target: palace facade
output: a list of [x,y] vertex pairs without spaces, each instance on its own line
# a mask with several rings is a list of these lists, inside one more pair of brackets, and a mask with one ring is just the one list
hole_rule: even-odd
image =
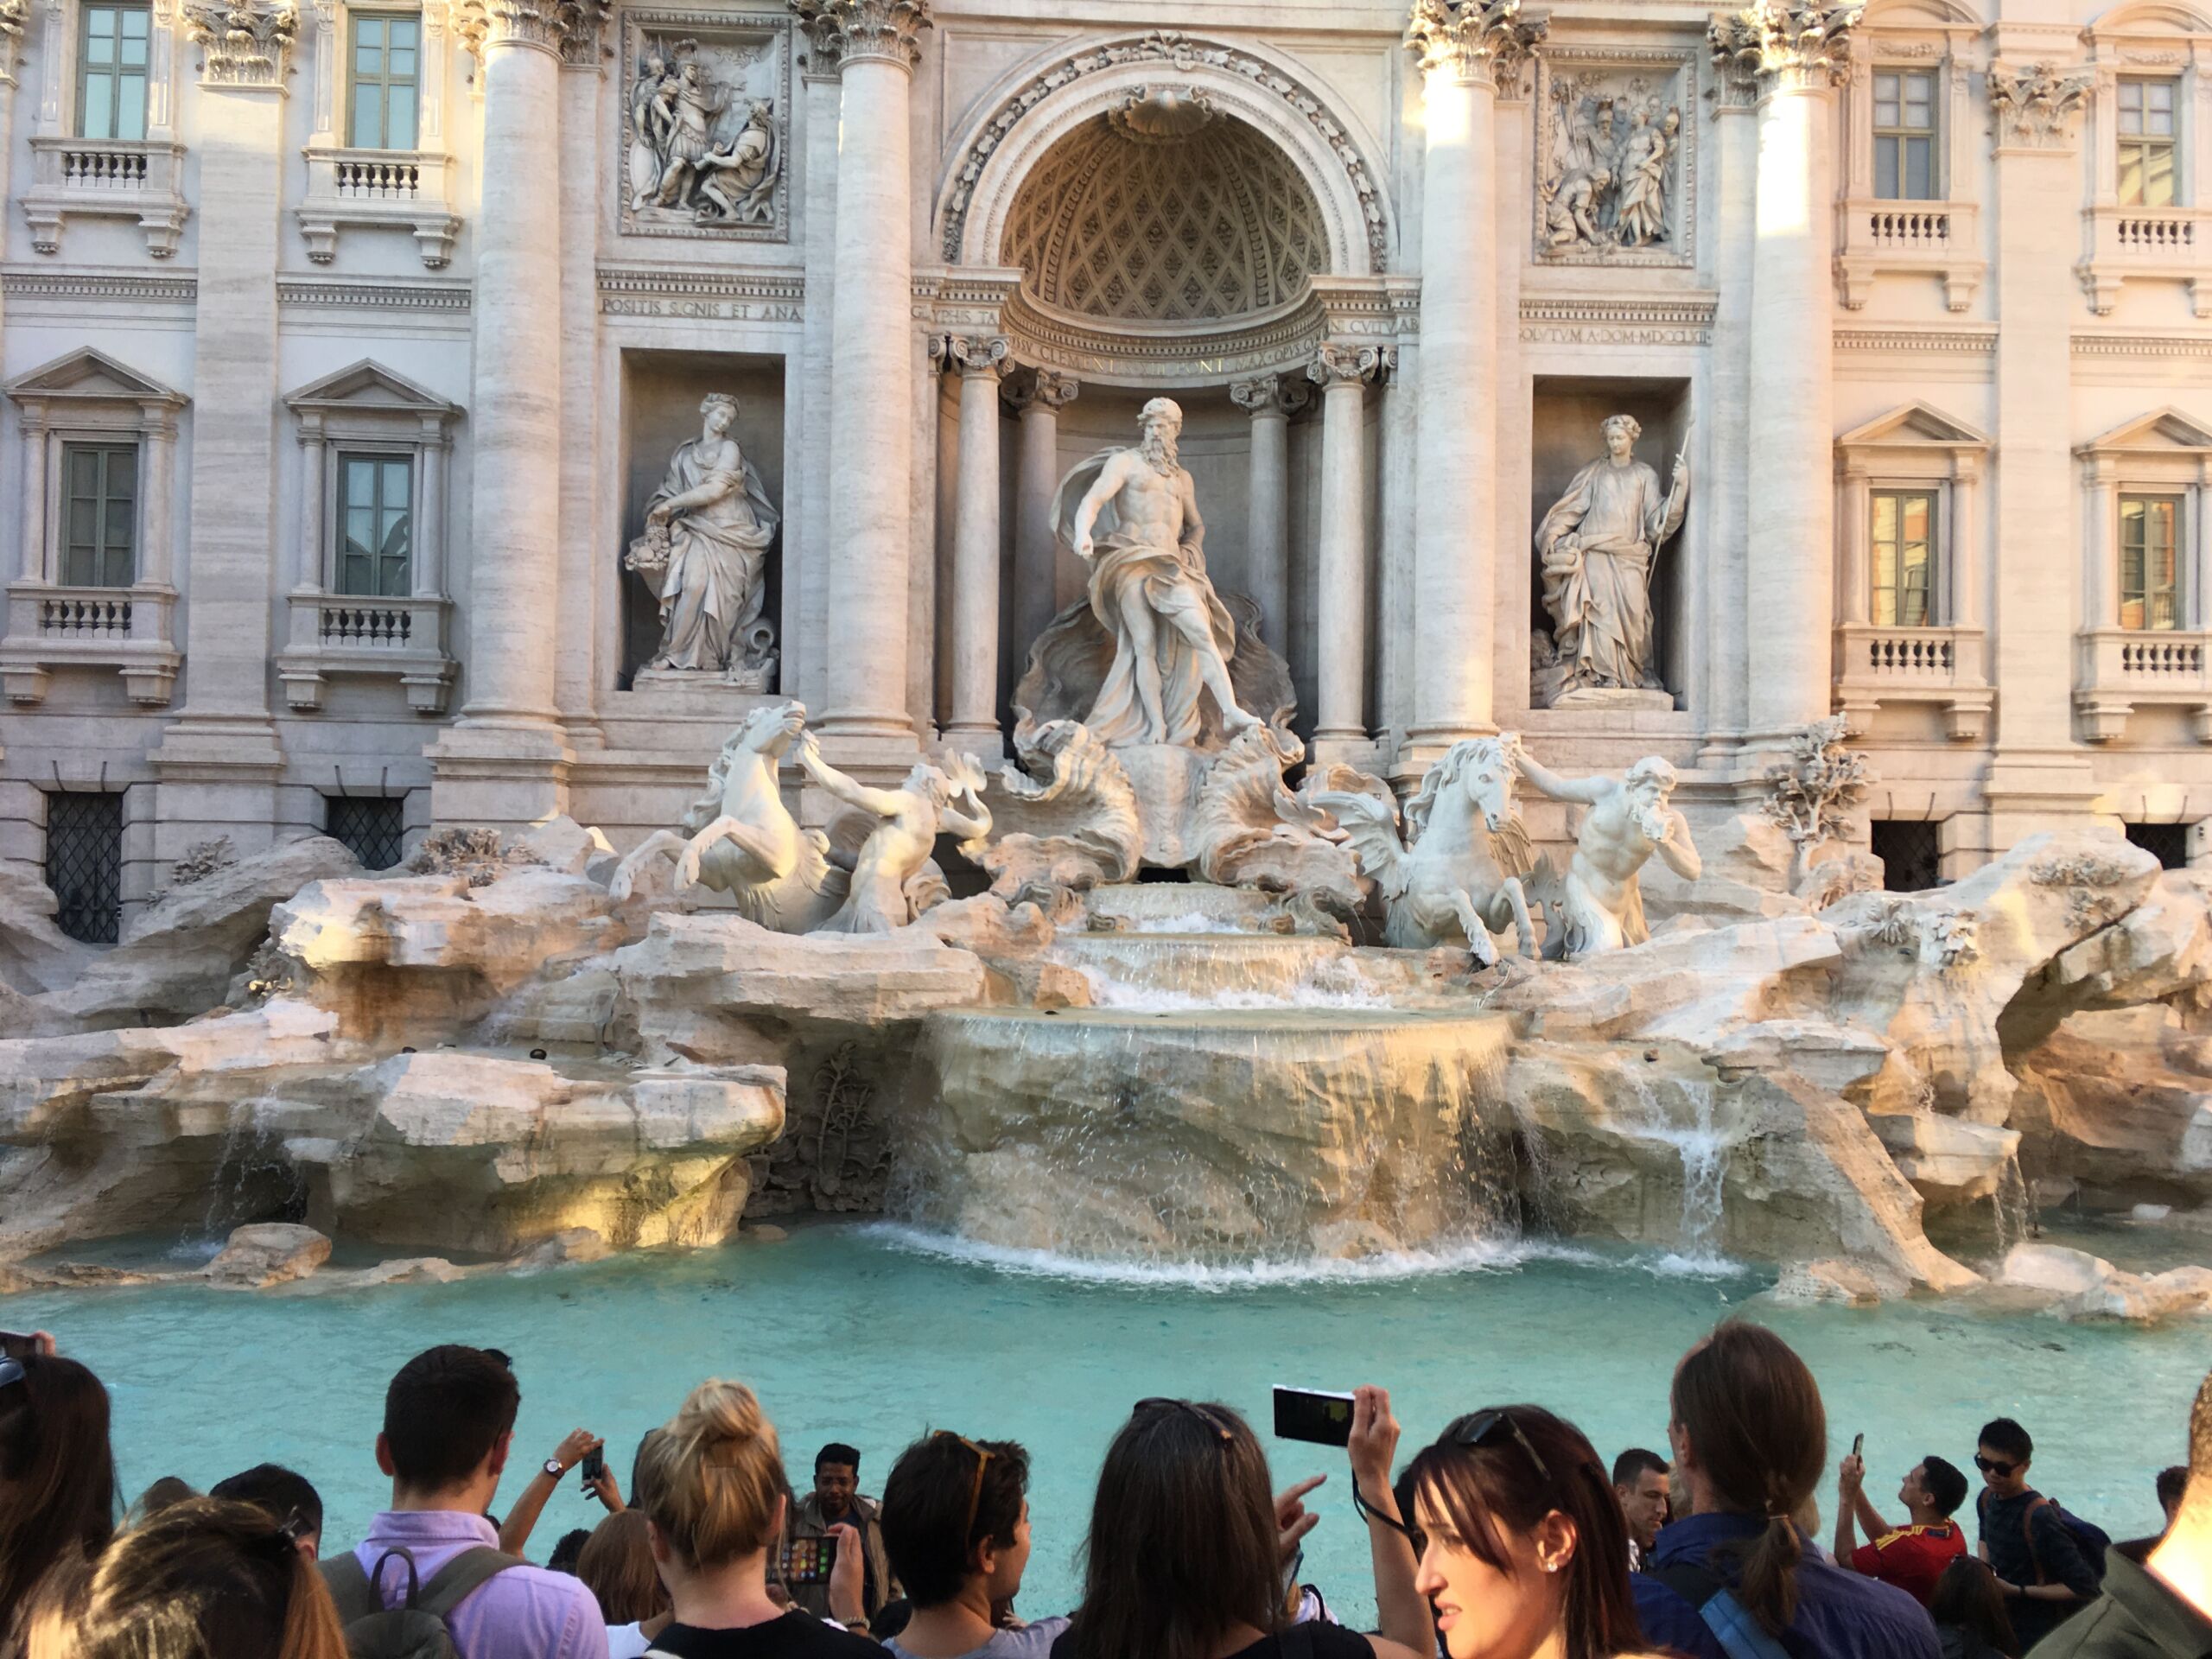
[[[1695,821],[1755,802],[1794,728],[1840,712],[1878,779],[1859,810],[1895,886],[1959,875],[2034,830],[2101,820],[2184,862],[2212,807],[2212,14],[2177,1],[1876,0],[1860,8],[1451,0],[0,0],[0,563],[10,574],[0,655],[0,860],[53,882],[72,931],[105,938],[191,847],[327,830],[385,865],[435,823],[518,824],[562,810],[627,844],[677,817],[730,727],[766,698],[798,697],[836,766],[887,777],[937,746],[1007,753],[1027,648],[1084,585],[1052,517],[1059,478],[1173,397],[1215,585],[1248,598],[1290,671],[1308,753],[1409,783],[1455,739],[1505,728],[1568,772],[1666,756]],[[1676,512],[1630,574],[1649,626],[1628,671],[1576,653],[1592,588],[1552,513],[1621,416]],[[704,614],[670,615],[668,515],[706,407],[732,401],[746,488]]]

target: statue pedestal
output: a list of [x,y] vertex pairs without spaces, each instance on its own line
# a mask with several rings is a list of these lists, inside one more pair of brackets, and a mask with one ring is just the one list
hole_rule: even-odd
[[1548,706],[1554,709],[1597,709],[1627,711],[1672,711],[1675,706],[1673,695],[1666,690],[1628,688],[1580,687],[1558,694]]

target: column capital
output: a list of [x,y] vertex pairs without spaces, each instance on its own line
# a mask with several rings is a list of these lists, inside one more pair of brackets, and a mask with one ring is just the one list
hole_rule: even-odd
[[919,32],[934,25],[929,0],[787,0],[788,5],[807,31],[815,53],[835,52],[839,67],[866,60],[887,62],[911,71],[919,61]]
[[1254,417],[1274,413],[1287,416],[1299,412],[1310,402],[1311,395],[1307,380],[1272,372],[1233,383],[1230,388],[1232,400]]
[[1055,413],[1080,397],[1081,383],[1072,375],[1042,366],[1033,366],[1007,386],[1002,396],[1010,410],[1018,415],[1033,407]]
[[1486,83],[1499,90],[1518,89],[1527,61],[1548,32],[1548,17],[1523,18],[1518,0],[1414,0],[1404,39],[1407,46],[1419,54],[1420,67],[1427,75],[1440,75],[1457,81]]
[[1849,0],[1843,4],[1793,3],[1791,0],[1758,0],[1740,10],[1715,14],[1708,23],[1707,41],[1722,82],[1724,104],[1745,102],[1781,91],[1822,90],[1841,83],[1850,73],[1853,31],[1864,16],[1864,0]]
[[1395,351],[1389,346],[1327,342],[1319,346],[1305,371],[1308,379],[1327,390],[1347,384],[1363,384],[1380,378],[1395,366]]
[[1005,337],[994,335],[971,336],[951,334],[931,338],[930,353],[933,361],[944,370],[957,368],[967,378],[999,375],[1010,351],[1010,342]]
[[2062,74],[2046,60],[2017,72],[1993,62],[1987,72],[1987,89],[1998,148],[2064,149],[2072,146],[2077,117],[2096,79],[2092,73]]
[[612,11],[611,0],[460,0],[454,11],[453,29],[467,51],[480,62],[489,45],[530,46],[554,53],[569,64],[595,63],[601,33]]
[[283,93],[286,55],[296,37],[300,16],[295,0],[185,0],[182,10],[186,31],[202,53],[202,86],[259,87]]

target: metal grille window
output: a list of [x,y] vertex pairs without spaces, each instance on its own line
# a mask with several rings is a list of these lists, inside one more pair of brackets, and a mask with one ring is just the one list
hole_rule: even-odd
[[1872,611],[1874,624],[1888,626],[1929,626],[1936,621],[1933,600],[1936,559],[1937,498],[1932,491],[1875,490],[1870,495],[1872,581]]
[[353,148],[411,151],[416,148],[420,18],[410,15],[358,13],[353,16],[351,71],[351,143]]
[[2177,82],[2171,79],[2121,79],[2118,83],[2117,162],[2119,200],[2124,206],[2163,207],[2173,205],[2177,199]]
[[138,458],[137,446],[68,442],[63,446],[63,493],[61,582],[69,586],[127,587],[134,581]]
[[89,944],[114,944],[118,938],[123,828],[123,797],[120,793],[64,791],[48,793],[45,880],[60,900],[56,925],[67,936]]
[[77,136],[89,139],[141,141],[146,137],[150,11],[145,5],[87,5],[80,9],[77,86]]
[[365,868],[390,869],[401,861],[404,836],[404,797],[326,796],[326,832],[353,852]]
[[1936,73],[1928,70],[1876,70],[1873,78],[1873,119],[1875,194],[1885,200],[1932,200],[1938,194],[1936,163]]
[[2122,828],[2128,842],[2155,855],[2164,869],[2177,869],[2188,865],[2187,839],[2188,825],[2178,823],[2126,823]]
[[1871,823],[1871,850],[1883,862],[1885,890],[1904,892],[1924,891],[1941,885],[1939,823],[1931,820],[1876,820]]
[[2181,503],[2177,497],[2126,495],[2120,499],[2120,588],[2119,626],[2132,630],[2172,630],[2182,626],[2177,551]]
[[339,512],[340,542],[336,592],[340,594],[384,597],[404,596],[410,592],[413,462],[410,458],[388,455],[344,454],[339,457]]

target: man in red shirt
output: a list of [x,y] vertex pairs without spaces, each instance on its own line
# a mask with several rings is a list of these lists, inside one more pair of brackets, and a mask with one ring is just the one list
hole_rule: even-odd
[[[1840,1470],[1834,1554],[1837,1565],[1904,1589],[1926,1606],[1942,1572],[1951,1560],[1967,1553],[1962,1529],[1950,1518],[1967,1497],[1968,1484],[1962,1472],[1946,1460],[1929,1455],[1906,1474],[1897,1496],[1908,1512],[1907,1523],[1894,1529],[1877,1513],[1863,1491],[1864,1461],[1856,1453],[1845,1459]],[[1871,1542],[1855,1543],[1854,1522],[1863,1526]]]

